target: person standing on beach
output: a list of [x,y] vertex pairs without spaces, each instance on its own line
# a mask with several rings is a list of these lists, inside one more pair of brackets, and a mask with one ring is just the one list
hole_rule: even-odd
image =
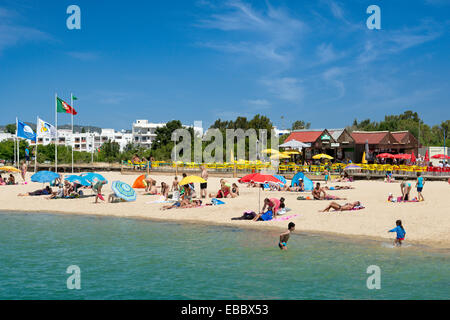
[[27,165],[25,161],[22,161],[21,170],[21,175],[24,182],[26,181]]
[[106,181],[98,181],[93,187],[92,189],[96,192],[95,203],[98,203],[98,199],[105,201],[105,200],[102,195],[102,188],[105,183],[106,185]]
[[422,194],[423,187],[425,183],[423,176],[422,178],[420,172],[418,172],[417,175],[418,179],[417,177],[416,186],[418,194],[418,200],[420,201],[424,201],[424,198]]
[[397,234],[396,238],[394,241],[394,245],[397,246],[401,246],[403,240],[404,240],[406,233],[402,225],[402,221],[401,220],[397,220],[396,222],[396,226],[395,228],[388,231],[389,232],[396,232]]
[[[207,196],[207,182],[203,183],[201,183],[200,186],[201,191],[200,194],[201,198],[206,198]],[[200,167],[201,171],[201,176],[206,182],[208,179],[208,173],[205,166],[204,165]]]
[[294,230],[295,232],[295,224],[292,222],[291,221],[288,225],[288,230],[280,235],[279,245],[278,243],[278,245],[281,250],[287,250],[287,243],[289,239],[290,235]]

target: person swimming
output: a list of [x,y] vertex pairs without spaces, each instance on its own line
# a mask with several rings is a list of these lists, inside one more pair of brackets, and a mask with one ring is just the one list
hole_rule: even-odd
[[287,250],[287,243],[290,237],[290,234],[295,231],[295,224],[292,222],[291,221],[288,225],[288,230],[280,235],[279,245],[278,243],[278,245],[281,250]]
[[396,226],[395,228],[388,231],[388,233],[391,232],[396,232],[397,235],[395,240],[394,241],[394,245],[396,246],[400,246],[402,245],[402,241],[405,239],[406,232],[403,226],[402,227],[402,222],[401,220],[397,220],[396,222]]

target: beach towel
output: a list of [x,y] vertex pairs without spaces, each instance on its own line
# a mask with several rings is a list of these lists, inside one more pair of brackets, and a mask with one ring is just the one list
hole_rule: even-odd
[[221,205],[226,203],[216,198],[213,198],[211,201],[212,204],[215,205]]
[[274,221],[285,221],[295,217],[299,215],[297,214],[293,214],[295,215],[292,215],[280,217],[279,217],[271,220]]

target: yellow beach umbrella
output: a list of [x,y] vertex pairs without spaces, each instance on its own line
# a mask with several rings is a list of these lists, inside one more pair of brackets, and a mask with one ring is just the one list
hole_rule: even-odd
[[280,154],[275,154],[270,157],[270,159],[274,160],[279,159],[287,159],[291,157],[288,155],[283,154],[279,153]]
[[267,149],[263,150],[260,152],[265,153],[278,154],[279,152],[279,151],[272,149]]
[[329,159],[334,159],[334,158],[326,154],[318,154],[314,156],[311,158],[316,159],[324,159],[322,158]]
[[366,154],[364,151],[362,158],[362,162],[361,163],[363,164],[367,164],[368,163],[366,159]]
[[296,154],[300,154],[300,152],[298,151],[293,150],[289,151],[284,151],[283,154],[292,155]]
[[9,172],[20,172],[22,171],[14,167],[10,166],[2,166],[4,167],[0,167],[0,171]]
[[198,176],[187,176],[181,180],[179,184],[182,185],[184,185],[192,183],[206,183],[207,181],[202,178]]

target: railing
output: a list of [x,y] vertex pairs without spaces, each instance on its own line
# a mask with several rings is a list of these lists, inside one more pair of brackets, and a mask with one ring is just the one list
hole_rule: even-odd
[[[349,173],[361,173],[377,175],[390,173],[398,175],[410,176],[419,172],[429,175],[438,176],[450,176],[450,168],[429,167],[413,165],[361,164],[345,164],[339,163],[328,165],[300,165],[293,163],[287,163],[278,165],[278,172],[281,174],[289,174],[299,172],[303,172],[320,175],[327,171],[333,174],[341,174],[348,165],[352,167],[345,170]],[[151,164],[151,170],[168,170],[176,167],[185,171],[195,170],[199,170],[200,166],[204,166],[209,170],[221,172],[231,172],[236,171],[240,173],[253,172],[257,172],[263,170],[277,170],[269,163],[198,163],[190,162],[152,161]],[[129,169],[138,170],[147,170],[147,165],[151,162],[145,162],[133,163],[130,161],[123,161],[122,166]]]

